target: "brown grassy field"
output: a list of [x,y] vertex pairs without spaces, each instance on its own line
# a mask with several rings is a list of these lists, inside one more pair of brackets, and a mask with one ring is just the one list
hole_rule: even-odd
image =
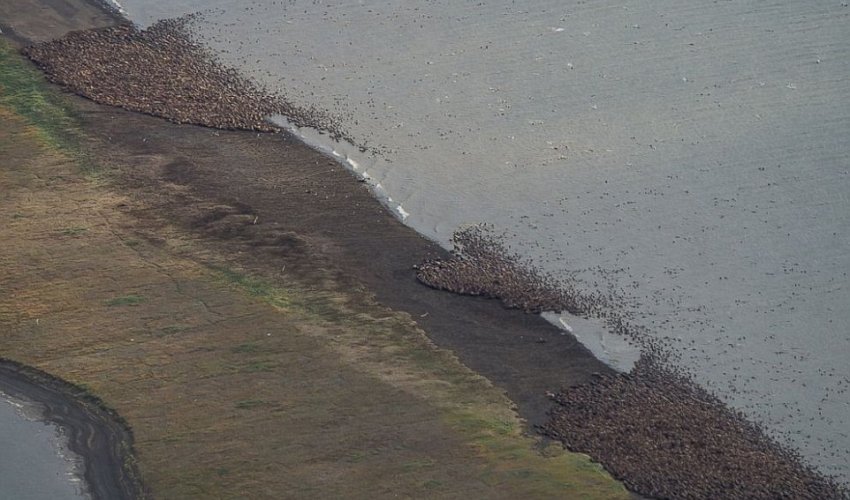
[[281,280],[240,269],[230,254],[177,224],[149,226],[150,219],[133,215],[156,209],[137,191],[122,190],[109,159],[90,154],[70,101],[50,88],[7,45],[0,50],[0,258],[0,355],[37,367],[87,389],[120,413],[134,430],[141,473],[155,496],[161,498],[403,497],[480,498],[613,498],[628,496],[622,486],[582,455],[564,453],[559,446],[544,446],[526,435],[510,401],[486,380],[463,366],[450,352],[436,348],[408,315],[390,310],[341,286],[330,273],[300,273]]

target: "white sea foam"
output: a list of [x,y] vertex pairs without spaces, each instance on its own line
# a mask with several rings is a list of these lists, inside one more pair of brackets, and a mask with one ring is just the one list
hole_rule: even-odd
[[126,16],[127,13],[121,4],[116,0],[107,0],[108,4],[115,10],[120,14]]
[[410,215],[402,206],[400,203],[396,208],[396,212],[398,213],[401,218],[402,221],[405,221]]

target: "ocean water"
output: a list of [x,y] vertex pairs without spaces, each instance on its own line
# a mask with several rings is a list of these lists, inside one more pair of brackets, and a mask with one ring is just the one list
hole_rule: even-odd
[[[225,62],[298,104],[323,109],[337,117],[355,144],[336,143],[316,131],[298,130],[309,142],[334,154],[365,178],[392,212],[423,234],[446,245],[456,228],[485,221],[506,234],[509,245],[548,271],[578,284],[579,289],[618,296],[616,308],[653,336],[671,343],[682,368],[825,472],[850,481],[850,288],[850,6],[843,0],[679,1],[483,1],[121,0],[127,16],[140,25],[199,11],[205,15],[194,25],[198,38]],[[578,337],[611,363],[627,368],[635,350],[594,322],[569,319]]]
[[90,498],[84,491],[83,484],[79,477],[77,461],[66,449],[61,435],[54,425],[38,421],[33,415],[35,411],[28,403],[8,399],[4,394],[0,393],[0,464],[0,498],[20,500],[77,500]]

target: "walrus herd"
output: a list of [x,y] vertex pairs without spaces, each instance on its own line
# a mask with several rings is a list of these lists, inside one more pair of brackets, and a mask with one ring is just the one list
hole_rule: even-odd
[[[629,337],[643,347],[644,354],[631,373],[611,376],[601,374],[590,384],[565,389],[551,397],[555,405],[549,422],[539,430],[575,451],[589,454],[636,493],[659,498],[729,498],[848,499],[850,495],[841,485],[806,466],[796,454],[767,437],[761,429],[727,407],[665,362],[668,351],[631,326],[624,318],[611,313],[607,297],[583,294],[540,272],[510,252],[486,228],[472,227],[456,233],[453,259],[427,261],[416,268],[417,279],[429,286],[458,293],[498,298],[508,307],[534,313],[545,311],[568,311],[574,314],[604,318],[612,332]],[[270,115],[283,114],[296,124],[322,129],[336,137],[344,137],[337,123],[322,112],[297,108],[280,96],[269,94],[218,61],[190,39],[186,18],[162,21],[143,31],[130,24],[69,34],[65,38],[24,48],[22,52],[43,69],[51,80],[95,101],[184,123],[217,128],[271,132],[279,129],[265,119]]]
[[569,449],[589,454],[632,490],[653,498],[704,499],[824,499],[847,498],[847,492],[803,463],[798,455],[767,437],[761,429],[685,378],[648,357],[642,357],[628,374],[598,377],[593,383],[566,389],[553,397],[556,407],[551,414],[551,420],[541,429],[543,433],[564,443]]
[[473,226],[456,232],[453,237],[454,251],[450,260],[429,260],[416,267],[418,280],[429,286],[458,293],[500,299],[505,306],[533,313],[544,311],[568,311],[572,314],[603,319],[613,333],[627,337],[642,348],[641,358],[629,373],[611,376],[600,374],[590,383],[564,389],[550,396],[555,404],[548,423],[538,429],[544,434],[560,441],[571,450],[588,454],[634,491],[653,498],[698,499],[849,499],[847,490],[803,463],[799,455],[769,438],[761,428],[730,409],[668,362],[671,353],[665,346],[629,323],[628,319],[611,310],[609,297],[579,293],[575,288],[541,272],[511,252],[487,226]]
[[417,277],[421,282],[431,287],[461,294],[482,296],[501,299],[505,306],[533,313],[548,311],[568,311],[573,314],[589,314],[600,310],[600,298],[583,296],[561,286],[552,278],[537,271],[529,266],[521,265],[518,256],[511,254],[491,236],[491,232],[486,226],[480,225],[457,231],[451,240],[455,248],[453,259],[448,260],[435,259],[427,261],[416,267]]
[[344,137],[335,119],[317,110],[297,107],[283,97],[264,90],[224,65],[188,36],[194,15],[176,19],[162,20],[142,31],[129,23],[100,29],[72,32],[60,39],[26,47],[21,51],[47,74],[50,80],[94,101],[164,118],[177,123],[198,125],[221,129],[277,132],[281,129],[267,120],[269,116],[281,114],[298,127],[309,126],[326,132],[336,139]]

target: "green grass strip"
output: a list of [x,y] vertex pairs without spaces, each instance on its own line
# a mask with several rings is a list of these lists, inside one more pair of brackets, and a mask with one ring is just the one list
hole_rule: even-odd
[[72,139],[76,124],[71,110],[58,93],[48,88],[43,74],[27,61],[7,42],[0,38],[0,104],[9,108],[42,131],[50,145],[65,148],[76,145]]
[[103,170],[81,147],[82,137],[79,131],[78,113],[59,90],[49,85],[44,75],[12,46],[0,37],[0,106],[13,111],[36,129],[43,144],[55,150],[60,150],[75,160],[83,174],[90,178],[99,178]]

